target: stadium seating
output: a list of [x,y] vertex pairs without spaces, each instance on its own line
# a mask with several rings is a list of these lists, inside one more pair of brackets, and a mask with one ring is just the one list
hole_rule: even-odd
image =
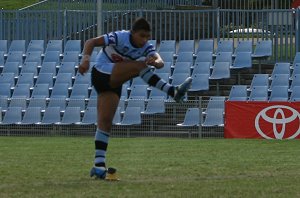
[[178,49],[177,54],[181,53],[182,52],[189,52],[194,53],[195,43],[195,41],[193,40],[180,40],[178,44]]
[[17,124],[21,123],[22,119],[22,108],[20,107],[9,107],[6,112],[4,116],[1,124],[7,124],[5,125],[12,124]]
[[184,121],[181,123],[177,124],[177,126],[185,127],[200,126],[201,122],[201,113],[202,113],[200,109],[198,108],[188,108],[185,114]]
[[22,120],[20,124],[39,124],[41,121],[41,107],[28,107],[25,112]]
[[272,56],[272,41],[270,40],[261,40],[263,41],[258,41],[255,48],[254,52],[252,56],[255,58],[263,58]]
[[196,51],[196,55],[199,51],[204,52],[202,51],[207,51],[213,53],[214,53],[214,40],[210,39],[204,40],[205,39],[200,39],[198,43],[198,47]]
[[247,86],[245,85],[234,85],[233,87],[232,85],[230,92],[228,100],[233,101],[247,101],[248,97],[247,92]]
[[142,122],[141,116],[141,112],[140,107],[127,107],[125,111],[122,119],[121,122],[117,123],[114,124],[119,125],[128,126],[133,125],[140,125]]
[[150,114],[165,113],[165,103],[163,98],[150,98],[147,102],[146,108],[145,111],[141,112],[144,114]]

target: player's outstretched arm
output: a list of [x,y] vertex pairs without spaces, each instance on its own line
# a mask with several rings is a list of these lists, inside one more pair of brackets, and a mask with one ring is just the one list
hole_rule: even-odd
[[79,73],[83,75],[85,73],[89,70],[90,58],[91,55],[93,51],[94,47],[103,46],[104,46],[105,43],[104,38],[105,37],[102,36],[98,37],[92,38],[86,41],[84,45],[82,60],[80,65],[79,66]]

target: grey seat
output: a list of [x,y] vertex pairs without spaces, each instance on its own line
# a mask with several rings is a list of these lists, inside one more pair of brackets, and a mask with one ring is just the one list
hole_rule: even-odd
[[150,114],[165,113],[165,103],[163,98],[150,98],[147,102],[146,108],[144,112],[141,113],[145,114]]
[[197,46],[196,54],[200,51],[207,51],[213,53],[214,53],[214,40],[212,39],[200,39],[198,43],[198,48]]
[[14,89],[12,96],[12,98],[29,98],[30,96],[30,84],[17,84]]
[[34,80],[34,73],[21,73],[18,78],[17,85],[22,84],[29,84],[31,88],[32,86],[33,88]]
[[270,40],[260,40],[262,41],[258,41],[254,50],[254,52],[252,56],[255,58],[262,58],[272,56],[272,41]]
[[288,101],[289,97],[288,91],[288,87],[286,86],[274,86],[272,89],[269,99],[269,101]]
[[178,49],[177,54],[181,52],[190,52],[194,53],[195,45],[195,41],[193,40],[180,40],[178,44]]
[[25,112],[23,118],[21,122],[21,124],[37,124],[41,122],[41,108],[39,107],[28,107]]
[[25,63],[28,62],[37,62],[39,66],[40,64],[41,66],[42,60],[42,52],[38,51],[29,51],[31,52],[27,52],[26,55]]
[[0,83],[1,85],[7,83],[11,85],[9,86],[13,86],[15,85],[15,81],[14,78],[15,74],[13,73],[1,73],[0,76]]
[[95,125],[96,124],[97,112],[97,108],[95,107],[87,107],[85,111],[82,119],[81,124],[91,124]]
[[54,62],[43,62],[43,64],[42,64],[40,69],[39,74],[47,73],[51,73],[53,75],[51,76],[56,76],[57,71],[55,70],[57,70],[56,67],[56,63]]
[[253,86],[249,96],[249,101],[268,101],[268,87],[266,86]]
[[22,67],[21,72],[21,74],[26,73],[33,73],[34,76],[38,76],[37,75],[38,62],[25,62]]
[[68,83],[56,83],[53,88],[51,93],[50,98],[68,98],[69,96],[68,89],[69,87]]
[[63,52],[62,41],[63,40],[49,40],[46,47],[46,51],[45,49],[46,52],[51,51],[59,51],[57,52],[61,53]]
[[210,76],[210,79],[223,79],[230,78],[230,63],[228,62],[216,62],[213,67],[212,70],[212,72]]
[[40,98],[49,98],[49,84],[36,84],[33,89],[31,97]]
[[89,85],[87,84],[74,84],[72,88],[72,90],[70,96],[71,99],[82,98],[88,98],[88,89]]
[[159,52],[172,52],[174,55],[176,52],[176,41],[174,40],[162,40],[160,43],[159,48]]
[[141,116],[141,112],[140,107],[127,107],[124,113],[124,115],[120,123],[114,123],[117,125],[129,126],[132,125],[140,125],[142,123]]
[[44,52],[44,48],[45,44],[44,40],[31,40],[28,45],[27,49],[27,53],[30,52],[39,52],[43,53]]
[[51,73],[40,73],[37,78],[36,82],[36,86],[38,84],[48,84],[50,89],[51,88],[53,87],[53,74]]
[[233,40],[221,40],[223,41],[219,41],[217,45],[216,53],[223,52],[228,52],[233,53],[234,49],[233,42]]
[[15,78],[16,77],[19,75],[19,62],[6,62],[3,67],[2,73],[4,74],[5,73],[13,73]]
[[177,124],[177,126],[188,127],[196,126],[200,126],[201,122],[201,118],[200,116],[202,113],[199,108],[188,108],[185,114],[184,121],[181,123]]
[[2,123],[3,124],[17,124],[21,123],[22,117],[22,108],[20,107],[9,107],[6,112],[3,118]]
[[0,90],[0,97],[4,97],[3,96],[10,98],[11,96],[11,87],[10,83],[1,83]]
[[247,90],[247,86],[245,85],[233,85],[231,88],[228,101],[247,101],[248,97]]
[[80,123],[81,121],[80,108],[78,107],[67,107],[65,110],[64,114],[63,114],[61,122],[58,124],[73,124]]
[[223,127],[224,125],[223,110],[221,109],[209,109],[206,111],[206,115],[204,120],[202,124],[203,127],[209,127],[218,126]]
[[26,41],[24,40],[12,40],[10,44],[8,52],[12,52],[17,51],[22,52],[22,54],[25,54],[26,50]]
[[61,122],[60,107],[47,107],[42,118],[41,124],[42,124],[46,125],[53,124]]
[[207,74],[193,74],[192,76],[193,80],[190,88],[189,91],[196,91],[209,90],[209,75]]
[[237,52],[236,55],[235,60],[234,58],[233,64],[231,68],[234,69],[251,68],[252,66],[252,57],[251,52]]

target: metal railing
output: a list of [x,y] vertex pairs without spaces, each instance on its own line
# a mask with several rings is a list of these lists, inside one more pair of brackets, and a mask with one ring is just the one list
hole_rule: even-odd
[[[215,9],[208,9],[206,10],[138,10],[116,11],[104,11],[102,14],[102,20],[101,29],[103,33],[123,29],[130,29],[132,23],[135,18],[139,16],[145,17],[152,25],[152,39],[156,39],[157,41],[174,39],[175,40],[185,40],[214,39],[217,41],[225,39],[233,39],[235,44],[240,40],[252,40],[254,45],[259,40],[272,40],[274,45],[274,56],[270,60],[277,61],[291,61],[297,51],[299,51],[299,10],[290,9],[266,10],[237,10]],[[41,39],[47,41],[51,39],[61,39],[65,41],[69,39],[79,39],[84,41],[89,38],[97,36],[97,15],[96,11],[79,10],[45,10],[41,11],[35,10],[14,11],[0,10],[0,39],[4,39],[9,41],[23,39],[29,41],[33,39]]]

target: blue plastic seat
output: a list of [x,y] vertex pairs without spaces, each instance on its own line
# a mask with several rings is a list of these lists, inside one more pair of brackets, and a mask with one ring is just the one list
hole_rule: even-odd
[[29,84],[31,88],[32,86],[33,88],[34,80],[34,73],[21,73],[18,78],[17,82],[17,86],[19,84]]
[[280,63],[276,63],[274,66],[272,73],[270,77],[270,79],[273,79],[275,75],[280,74],[286,74],[290,76],[290,63],[286,62],[282,62]]
[[67,51],[66,53],[65,51],[63,57],[62,62],[75,62],[75,65],[78,65],[79,61],[79,54],[81,53],[74,51]]
[[286,86],[274,86],[272,89],[270,96],[269,101],[288,101],[289,97],[288,91],[288,87]]
[[210,63],[212,62],[198,62],[197,64],[196,62],[192,69],[192,75],[197,74],[206,74],[210,76],[210,72],[212,64]]
[[56,63],[54,62],[43,62],[43,64],[42,64],[40,69],[39,74],[46,73],[51,73],[53,78],[54,75],[55,77],[57,73],[56,69],[57,71],[56,67]]
[[54,87],[56,84],[60,84],[63,83],[68,85],[68,87],[71,87],[72,85],[72,73],[58,73],[56,77],[55,78],[55,82]]
[[65,45],[64,52],[64,53],[69,52],[76,52],[81,53],[81,40],[68,40]]
[[12,86],[16,85],[15,84],[15,80],[14,79],[15,74],[10,72],[11,73],[1,73],[0,76],[0,83],[1,85],[7,83],[9,83],[11,87]]
[[48,62],[55,62],[56,65],[59,65],[60,61],[60,52],[58,51],[46,51],[44,56],[43,63]]
[[125,111],[122,119],[120,123],[114,123],[117,125],[129,126],[132,125],[140,125],[142,123],[141,116],[141,112],[140,107],[127,107]]
[[249,96],[249,101],[268,101],[268,87],[266,86],[253,86]]
[[234,54],[232,55],[236,56],[237,53],[242,52],[250,52],[251,56],[253,52],[253,50],[252,41],[250,40],[240,40],[242,41],[238,41],[237,45],[234,51]]
[[69,97],[69,93],[68,89],[69,87],[68,83],[56,83],[53,87],[50,97],[51,98],[60,98],[64,97],[68,98]]
[[254,50],[253,57],[256,58],[263,58],[272,56],[272,41],[270,40],[260,40],[262,41],[258,41]]
[[9,83],[1,83],[0,90],[0,97],[4,97],[3,96],[10,98],[11,96],[11,84]]
[[232,52],[220,52],[216,54],[216,56],[215,63],[220,62],[229,62],[229,65],[232,65]]
[[18,76],[20,72],[19,71],[19,63],[17,62],[6,62],[4,65],[2,72],[2,74],[7,73],[13,73],[15,78],[16,77]]
[[212,68],[212,72],[210,76],[210,79],[223,79],[230,78],[230,63],[228,62],[215,62],[214,66]]
[[199,51],[196,55],[195,64],[203,62],[210,62],[212,65],[213,61],[213,53],[209,51]]
[[249,90],[253,90],[251,89],[255,86],[264,86],[268,87],[269,85],[269,75],[267,74],[255,74],[252,79]]
[[9,62],[18,62],[19,65],[22,65],[23,61],[23,53],[20,51],[11,51],[13,52],[9,52],[7,56],[6,63]]
[[91,84],[91,73],[85,73],[87,74],[82,75],[78,72],[75,76],[74,85],[79,84],[86,84],[90,86]]
[[150,114],[165,113],[165,103],[163,98],[150,98],[147,102],[146,108],[144,112],[142,113],[145,114]]
[[15,98],[11,98],[9,105],[9,107],[21,107],[22,110],[25,110],[27,107],[27,103],[26,98],[23,98],[19,97],[21,98],[17,98],[13,97]]
[[184,82],[190,75],[188,74],[190,73],[175,73],[172,75],[172,79],[171,84],[175,86],[177,86]]
[[194,61],[194,56],[193,52],[181,52],[177,53],[176,63],[177,62],[188,62],[193,63]]
[[129,95],[129,99],[146,99],[147,97],[147,89],[148,85],[135,85],[131,87],[131,90]]
[[14,89],[12,96],[12,98],[29,98],[30,96],[30,86],[31,88],[30,84],[17,84]]
[[53,73],[39,73],[39,75],[37,77],[36,84],[48,84],[50,89],[51,88],[53,87]]
[[191,64],[192,66],[191,62],[179,62],[179,61],[175,63],[173,67],[173,71],[171,77],[170,77],[172,80],[172,76],[175,74],[180,73],[187,73],[189,76],[191,72]]
[[30,52],[38,52],[42,53],[44,52],[44,48],[45,44],[44,40],[31,40],[28,45],[27,50],[27,55],[29,51]]
[[181,53],[182,52],[190,52],[194,53],[195,43],[195,41],[193,40],[180,40],[178,44],[178,49],[177,54]]
[[167,92],[166,94],[164,91],[163,91],[156,88],[151,88],[150,91],[149,95],[149,99],[160,99],[167,100],[168,98]]
[[174,55],[176,52],[176,41],[174,40],[162,40],[159,45],[159,53],[164,52],[172,52]]
[[70,98],[68,101],[67,107],[79,107],[81,111],[85,110],[85,100],[84,96],[79,97],[79,96],[75,98]]
[[13,52],[17,51],[23,53],[21,54],[25,54],[26,50],[26,41],[24,40],[12,40],[10,44],[8,52]]
[[224,112],[225,102],[225,97],[223,96],[211,96],[208,102],[205,112],[209,109],[222,109]]
[[202,125],[204,127],[212,127],[216,126],[223,127],[224,125],[223,110],[221,109],[208,109],[206,112],[205,118]]
[[88,98],[88,89],[89,85],[87,84],[74,84],[74,86],[72,88],[71,95],[70,93],[70,98],[83,98],[81,97],[85,98]]
[[252,57],[251,52],[237,52],[232,66],[231,68],[234,69],[251,68],[252,66]]
[[294,90],[296,88],[294,87],[300,86],[300,74],[297,74],[293,76],[290,87],[290,90]]
[[48,107],[59,107],[60,109],[60,111],[64,111],[66,109],[67,103],[66,97],[63,97],[63,96],[59,98],[50,98],[49,100]]
[[42,118],[41,124],[48,125],[49,125],[61,122],[61,118],[60,107],[47,107]]
[[300,90],[299,92],[300,88],[300,85],[298,85],[293,88],[296,88],[292,90],[291,93],[289,101],[300,101]]
[[62,62],[60,66],[59,67],[58,73],[56,74],[65,73],[71,73],[73,77],[75,74],[75,67],[76,63],[74,62]]
[[177,124],[177,126],[187,127],[200,126],[201,122],[201,118],[200,116],[202,113],[199,108],[188,108],[185,114],[184,121],[181,123]]
[[130,107],[139,107],[140,109],[141,114],[143,111],[144,113],[145,107],[145,100],[137,99],[128,99],[126,109],[125,107],[125,112],[127,108]]
[[31,96],[31,97],[40,98],[49,98],[49,84],[36,84],[33,89]]
[[80,124],[91,125],[95,125],[97,120],[97,108],[95,107],[87,107],[84,113],[82,120]]
[[207,74],[193,74],[192,77],[193,79],[192,84],[189,90],[190,91],[196,91],[209,90],[209,75]]
[[245,85],[233,85],[231,88],[229,96],[229,99],[227,100],[234,101],[247,101],[248,97],[247,90],[247,86]]
[[63,51],[62,42],[62,40],[49,40],[47,44],[45,52],[48,53],[46,52],[53,51],[58,51],[60,55]]
[[22,119],[22,108],[20,107],[9,107],[6,112],[4,116],[1,124],[17,124],[21,123]]
[[200,39],[198,43],[198,48],[197,46],[196,54],[200,51],[207,51],[213,53],[214,53],[214,41],[213,39],[209,39],[205,40],[206,39]]
[[41,121],[41,107],[28,107],[25,112],[23,118],[21,122],[21,124],[39,124]]
[[290,75],[288,74],[275,74],[273,77],[272,81],[270,85],[270,90],[272,90],[274,86],[284,86],[289,87],[289,79]]
[[6,40],[0,40],[0,51],[4,52],[5,55],[8,51],[8,41]]
[[42,52],[36,51],[29,51],[31,52],[27,52],[26,55],[25,63],[28,62],[37,62],[38,65],[41,65],[42,61]]
[[45,110],[47,106],[46,101],[47,103],[46,97],[34,97],[34,96],[30,98],[29,102],[28,107],[38,107],[42,109],[40,110]]
[[81,113],[80,107],[66,107],[66,108],[62,117],[62,119],[60,123],[56,123],[59,124],[73,124],[80,123],[81,121],[81,117],[80,113]]
[[234,40],[221,40],[223,41],[219,41],[217,46],[216,53],[225,52],[230,52],[232,54],[234,50],[233,41]]
[[22,67],[21,72],[21,74],[26,73],[33,73],[35,77],[36,75],[37,77],[37,72],[38,68],[37,70],[38,66],[38,62],[25,62]]

